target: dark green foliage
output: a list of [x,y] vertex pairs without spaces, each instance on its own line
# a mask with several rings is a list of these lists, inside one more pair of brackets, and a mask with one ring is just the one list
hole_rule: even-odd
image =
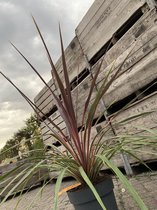
[[35,140],[32,146],[33,148],[32,153],[31,151],[32,155],[33,156],[38,158],[42,157],[40,158],[44,158],[45,153],[43,140],[42,139],[40,135],[38,136],[36,136]]
[[[21,142],[24,141],[25,146],[27,149],[27,151],[34,150],[35,147],[39,148],[39,145],[42,149],[43,148],[43,144],[42,140],[39,136],[40,134],[39,127],[39,123],[36,116],[34,115],[30,115],[32,116],[25,121],[25,126],[17,131],[13,136],[12,138],[7,141],[5,146],[1,149],[0,159],[0,163],[1,162],[7,158],[12,158],[18,156],[18,153],[21,146]],[[36,138],[37,135],[37,140]]]

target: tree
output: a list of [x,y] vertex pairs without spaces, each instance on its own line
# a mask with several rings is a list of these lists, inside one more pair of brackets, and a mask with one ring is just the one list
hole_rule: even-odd
[[41,135],[36,135],[36,137],[34,141],[33,146],[32,156],[39,158],[43,158],[45,154],[44,145],[43,141],[41,137]]
[[7,141],[5,146],[1,149],[0,162],[1,162],[7,158],[12,158],[18,155],[18,145],[17,147],[15,140],[13,139],[11,139]]
[[[19,151],[22,150],[21,152],[24,153],[28,153],[29,156],[30,151],[33,150],[38,149],[38,153],[37,151],[35,152],[32,151],[33,153],[33,155],[39,155],[39,149],[40,147],[43,151],[44,148],[44,145],[42,140],[41,137],[40,130],[39,126],[40,124],[36,116],[37,115],[31,115],[25,122],[25,126],[17,131],[13,136],[12,138],[7,141],[5,146],[1,150],[0,161],[1,161],[7,158],[12,158],[16,156],[18,156]],[[43,152],[40,151],[40,154],[43,154]]]

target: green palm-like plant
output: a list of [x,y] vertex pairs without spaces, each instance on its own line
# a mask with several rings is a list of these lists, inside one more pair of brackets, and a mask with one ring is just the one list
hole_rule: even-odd
[[[62,61],[64,77],[64,81],[62,81],[58,73],[52,60],[47,46],[36,22],[34,18],[32,17],[47,54],[48,59],[51,66],[52,72],[51,70],[53,80],[60,93],[60,97],[51,89],[36,69],[22,53],[11,43],[12,45],[30,66],[32,69],[39,77],[50,91],[54,99],[59,112],[65,123],[69,135],[68,136],[48,117],[13,83],[4,73],[0,72],[0,74],[8,80],[25,99],[30,105],[32,107],[36,114],[42,113],[52,126],[44,121],[47,127],[51,130],[52,134],[51,135],[65,147],[65,152],[63,153],[54,146],[52,148],[52,152],[50,158],[52,163],[48,166],[53,170],[61,171],[61,174],[56,185],[56,194],[58,191],[61,180],[65,173],[73,177],[83,185],[88,184],[97,198],[103,209],[105,209],[98,195],[92,185],[99,180],[100,171],[104,164],[108,165],[120,178],[121,180],[130,191],[141,208],[142,209],[147,209],[131,185],[128,185],[127,181],[118,169],[109,160],[118,152],[123,148],[124,141],[114,140],[114,144],[111,143],[104,145],[103,138],[110,128],[110,122],[106,122],[106,125],[92,140],[91,135],[91,131],[97,108],[103,96],[108,90],[114,81],[121,73],[121,68],[129,55],[125,58],[123,62],[115,72],[111,70],[107,72],[103,82],[99,89],[95,98],[92,103],[90,103],[92,94],[95,87],[95,84],[101,68],[103,60],[103,58],[93,77],[88,96],[83,106],[83,111],[80,131],[78,131],[77,116],[72,98],[71,89],[66,62],[61,32],[60,27],[59,30],[61,43]],[[42,166],[43,162],[38,162],[38,167]],[[57,198],[55,195],[55,205],[57,202]],[[109,76],[112,71],[112,77]],[[1,177],[2,180],[4,177]]]

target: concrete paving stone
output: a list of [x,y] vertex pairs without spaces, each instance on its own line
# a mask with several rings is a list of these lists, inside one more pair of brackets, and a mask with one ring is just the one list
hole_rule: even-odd
[[[53,206],[53,197],[54,193],[55,183],[53,183],[46,186],[42,193],[43,194],[39,193],[40,188],[34,189],[29,192],[24,194],[20,197],[16,197],[0,205],[0,210],[15,210],[15,207],[17,207],[16,210],[51,210]],[[154,173],[144,173],[140,175],[136,175],[135,177],[130,178],[130,180],[133,185],[141,196],[148,207],[149,210],[157,210],[157,201],[156,197],[157,191],[157,172],[152,172]],[[113,178],[115,188],[114,189],[119,210],[139,210],[139,208],[123,186],[117,179],[118,178]],[[60,195],[59,201],[58,210],[74,210],[74,207],[70,204],[66,193],[64,193],[61,197]],[[62,188],[69,186],[75,182],[74,180],[65,180],[64,182],[63,180]],[[17,206],[17,202],[19,202],[18,204]]]

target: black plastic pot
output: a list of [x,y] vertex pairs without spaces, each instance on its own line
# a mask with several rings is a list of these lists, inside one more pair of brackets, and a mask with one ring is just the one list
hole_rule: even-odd
[[[85,188],[76,190],[70,191],[67,192],[70,202],[74,205],[75,209],[76,210],[102,210],[102,208],[98,202],[90,189],[91,188],[86,187]],[[118,210],[113,190],[114,186],[112,181],[113,180],[109,178],[95,185],[95,187],[101,198],[107,210]]]

